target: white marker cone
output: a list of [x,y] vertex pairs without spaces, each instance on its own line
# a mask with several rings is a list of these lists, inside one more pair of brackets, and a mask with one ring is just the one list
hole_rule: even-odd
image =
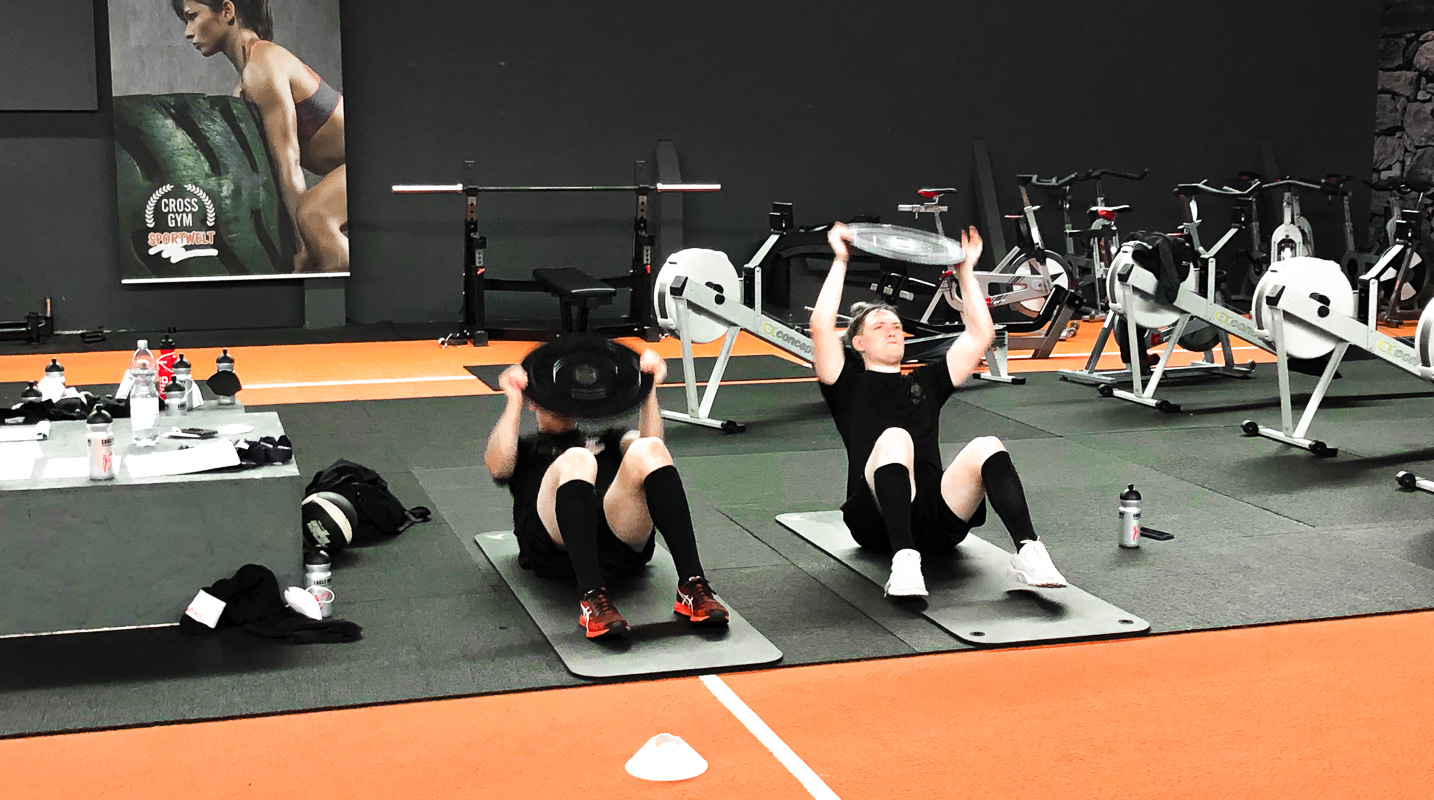
[[680,737],[671,734],[661,733],[651,738],[626,763],[625,768],[628,773],[638,778],[651,781],[678,781],[695,777],[707,771],[708,763]]

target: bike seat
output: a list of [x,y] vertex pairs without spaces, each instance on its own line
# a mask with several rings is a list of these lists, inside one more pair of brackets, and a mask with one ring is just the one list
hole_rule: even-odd
[[1109,220],[1114,220],[1116,215],[1130,211],[1132,207],[1126,204],[1111,206],[1092,206],[1087,211],[1088,216],[1093,220],[1099,218]]
[[955,188],[934,188],[924,187],[917,190],[917,193],[921,196],[930,199],[938,199],[941,195],[948,194],[953,194],[959,191]]

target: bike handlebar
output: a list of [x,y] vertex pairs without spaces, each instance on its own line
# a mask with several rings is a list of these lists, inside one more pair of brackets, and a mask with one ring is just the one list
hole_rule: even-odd
[[1079,180],[1084,181],[1098,179],[1105,176],[1114,177],[1137,181],[1143,180],[1150,173],[1147,167],[1138,173],[1123,172],[1114,170],[1102,169],[1089,170],[1082,175]]
[[1041,178],[1034,174],[1018,174],[1017,178],[1020,183],[1047,189],[1063,188],[1074,182],[1080,177],[1080,173],[1073,173],[1063,178]]
[[1362,182],[1372,189],[1380,191],[1392,191],[1401,195],[1420,194],[1434,190],[1434,184],[1418,181],[1411,181],[1407,179],[1388,178],[1383,180],[1373,181],[1366,179]]
[[1258,180],[1254,180],[1251,185],[1242,189],[1237,189],[1228,186],[1220,187],[1213,187],[1203,181],[1196,183],[1181,183],[1173,190],[1173,194],[1180,195],[1207,194],[1216,196],[1242,198],[1248,197],[1263,186]]
[[1325,176],[1321,183],[1321,188],[1326,192],[1330,194],[1345,194],[1349,191],[1344,186],[1353,179],[1352,176],[1338,173],[1330,173]]
[[1291,186],[1321,191],[1325,191],[1325,187],[1321,184],[1312,182],[1306,180],[1289,177],[1279,179],[1261,184],[1264,189],[1271,189],[1284,186]]

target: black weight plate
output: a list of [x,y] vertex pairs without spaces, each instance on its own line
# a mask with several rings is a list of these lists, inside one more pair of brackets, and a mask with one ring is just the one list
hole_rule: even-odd
[[536,405],[558,415],[594,419],[621,415],[638,406],[652,389],[652,375],[640,371],[640,356],[630,348],[596,334],[569,333],[533,350],[521,363],[528,376],[528,386],[525,395]]

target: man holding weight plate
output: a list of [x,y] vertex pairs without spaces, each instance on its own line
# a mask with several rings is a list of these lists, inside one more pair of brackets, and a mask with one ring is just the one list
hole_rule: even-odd
[[[666,362],[651,349],[642,354],[638,369],[653,382],[640,403],[638,430],[606,429],[591,435],[578,428],[576,415],[559,414],[542,407],[524,395],[533,388],[524,365],[511,366],[498,380],[508,403],[488,439],[484,461],[495,481],[508,487],[514,498],[514,533],[519,545],[519,564],[545,577],[574,577],[581,593],[579,622],[590,639],[625,637],[630,625],[615,607],[606,587],[606,580],[637,575],[643,571],[655,552],[654,526],[662,535],[679,572],[674,611],[699,626],[726,626],[729,612],[714,595],[700,563],[691,514],[683,483],[664,442],[656,389],[666,375]],[[524,405],[536,414],[537,433],[519,437],[519,425]]]
[[885,303],[855,303],[844,335],[836,327],[853,231],[837,222],[827,236],[836,257],[811,313],[813,363],[821,391],[848,453],[847,499],[842,506],[843,518],[857,543],[865,549],[893,553],[891,574],[884,589],[892,597],[927,596],[920,554],[953,551],[971,529],[985,523],[987,500],[1005,524],[1017,549],[1007,571],[1008,578],[1027,585],[1054,588],[1067,585],[1033,528],[1021,481],[1003,444],[993,435],[974,438],[943,470],[939,448],[939,418],[942,405],[973,372],[993,341],[995,329],[973,270],[984,246],[974,226],[960,235],[964,259],[955,267],[964,305],[964,332],[953,342],[942,361],[901,373],[906,338],[896,308]]

